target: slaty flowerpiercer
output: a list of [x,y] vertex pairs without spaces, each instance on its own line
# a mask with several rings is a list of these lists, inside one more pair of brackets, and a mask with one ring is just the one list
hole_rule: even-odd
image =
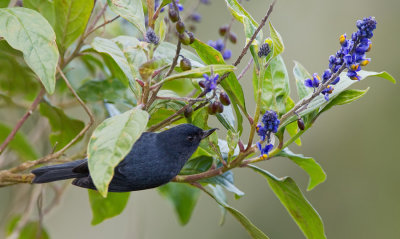
[[[180,171],[186,162],[199,146],[201,140],[213,133],[217,129],[203,130],[191,124],[182,124],[159,133],[144,132],[138,140],[137,140],[128,154],[117,166],[114,170],[114,175],[109,185],[109,192],[122,192],[142,190],[157,187],[167,183],[175,177]],[[87,158],[63,164],[42,167],[31,171],[36,176],[31,183],[44,183],[73,178],[75,178],[72,184],[83,188],[96,189],[94,185],[89,171]]]

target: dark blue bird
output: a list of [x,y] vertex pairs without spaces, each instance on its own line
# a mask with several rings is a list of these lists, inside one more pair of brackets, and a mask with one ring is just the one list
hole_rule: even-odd
[[[140,190],[152,188],[168,183],[171,180],[178,174],[186,162],[197,149],[201,140],[213,133],[217,129],[204,130],[188,123],[180,125],[159,133],[154,133],[146,132],[136,141],[128,155],[119,163],[115,169],[113,178],[109,185],[108,192],[123,192]],[[96,189],[94,185],[89,171],[87,159],[85,159],[62,164],[37,168],[31,172],[36,176],[31,183],[44,183],[73,178],[75,178],[72,184],[83,188]]]

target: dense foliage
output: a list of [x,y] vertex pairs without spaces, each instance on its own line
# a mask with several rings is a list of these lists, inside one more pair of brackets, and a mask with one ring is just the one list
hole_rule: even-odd
[[[291,177],[279,178],[254,164],[277,157],[286,157],[309,174],[308,191],[326,180],[325,172],[313,158],[294,153],[288,148],[292,143],[301,144],[300,136],[309,129],[322,113],[335,106],[351,103],[365,95],[367,90],[346,89],[352,85],[370,76],[377,76],[396,83],[388,73],[361,70],[371,61],[366,55],[372,46],[371,39],[377,23],[372,16],[356,22],[356,31],[349,38],[344,34],[339,37],[340,49],[328,59],[329,68],[324,71],[321,78],[317,73],[311,74],[297,61],[293,70],[299,102],[295,102],[290,94],[289,75],[281,54],[284,50],[283,39],[269,21],[269,37],[265,37],[262,29],[271,15],[275,2],[271,4],[264,17],[258,24],[237,0],[224,0],[233,17],[230,23],[219,28],[221,39],[204,43],[192,32],[201,21],[201,17],[195,10],[200,6],[207,7],[210,1],[110,0],[106,2],[71,0],[26,0],[14,1],[0,9],[0,97],[3,103],[25,113],[13,126],[0,122],[0,154],[6,155],[9,160],[0,173],[0,186],[8,186],[20,183],[30,183],[33,175],[28,172],[38,166],[80,159],[87,156],[91,175],[98,191],[88,190],[94,225],[122,213],[131,193],[107,193],[115,168],[143,132],[157,132],[178,124],[191,123],[203,129],[209,129],[209,118],[216,117],[221,125],[212,127],[226,128],[226,137],[218,138],[217,133],[204,140],[174,181],[156,189],[172,202],[182,225],[188,223],[200,193],[204,192],[220,204],[223,216],[227,211],[239,221],[253,238],[269,238],[237,209],[229,206],[226,192],[234,194],[237,199],[245,194],[235,186],[231,169],[246,167],[263,176],[273,191],[307,238],[326,238],[322,220]],[[16,238],[30,238],[39,234],[43,238],[50,238],[40,220],[53,207],[53,203],[39,213],[39,221],[24,215],[15,215],[9,220],[8,233]],[[18,130],[25,124],[42,122],[46,118],[51,129],[47,141],[39,142],[49,153],[41,156],[32,142],[38,140]],[[255,109],[247,107],[240,80],[248,70],[253,70]],[[230,30],[234,20],[243,24],[246,43],[241,52],[232,52],[227,46],[237,43],[237,35]],[[242,71],[238,71],[239,64],[248,51],[252,56]],[[38,200],[41,191],[32,190],[30,201]],[[64,186],[54,186],[57,201]],[[245,123],[250,127],[250,135],[242,135]],[[232,66],[224,61],[236,58]],[[109,29],[110,23],[118,23],[114,29]],[[88,117],[81,117],[81,109]],[[113,15],[108,21],[105,14]],[[80,115],[80,120],[70,115]]]

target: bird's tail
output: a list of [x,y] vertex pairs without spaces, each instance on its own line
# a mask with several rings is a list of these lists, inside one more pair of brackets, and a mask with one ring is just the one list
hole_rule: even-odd
[[71,162],[70,162],[63,164],[48,166],[41,167],[33,170],[32,172],[35,176],[32,182],[33,183],[46,183],[55,181],[68,179],[73,178],[78,178],[87,176],[87,174],[84,174],[79,172],[75,172],[74,168],[81,164],[85,162],[87,160],[79,160]]

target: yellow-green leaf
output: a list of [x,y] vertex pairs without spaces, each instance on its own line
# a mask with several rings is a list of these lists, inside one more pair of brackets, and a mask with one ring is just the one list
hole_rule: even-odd
[[54,92],[56,81],[55,79],[56,67],[58,63],[59,53],[56,44],[56,36],[52,28],[45,18],[37,12],[33,10],[19,7],[15,8],[4,8],[0,9],[0,35],[15,49],[19,50],[23,53],[24,59],[28,65],[40,79],[47,92],[51,94]]
[[253,165],[249,165],[249,167],[266,178],[271,188],[297,224],[304,234],[307,239],[326,239],[324,228],[322,221],[320,217],[316,211],[307,200],[302,193],[294,181],[294,180],[289,177],[279,178],[276,177],[267,171],[257,167]]
[[108,186],[114,174],[114,169],[124,158],[130,151],[136,141],[146,129],[149,116],[147,112],[137,108],[134,108],[123,113],[107,119],[98,126],[93,133],[88,146],[88,161],[90,173],[94,183],[97,189],[104,198],[107,194],[108,190]]
[[107,0],[111,10],[117,14],[124,18],[131,23],[132,23],[144,36],[146,32],[145,25],[145,21],[143,9],[141,0]]

